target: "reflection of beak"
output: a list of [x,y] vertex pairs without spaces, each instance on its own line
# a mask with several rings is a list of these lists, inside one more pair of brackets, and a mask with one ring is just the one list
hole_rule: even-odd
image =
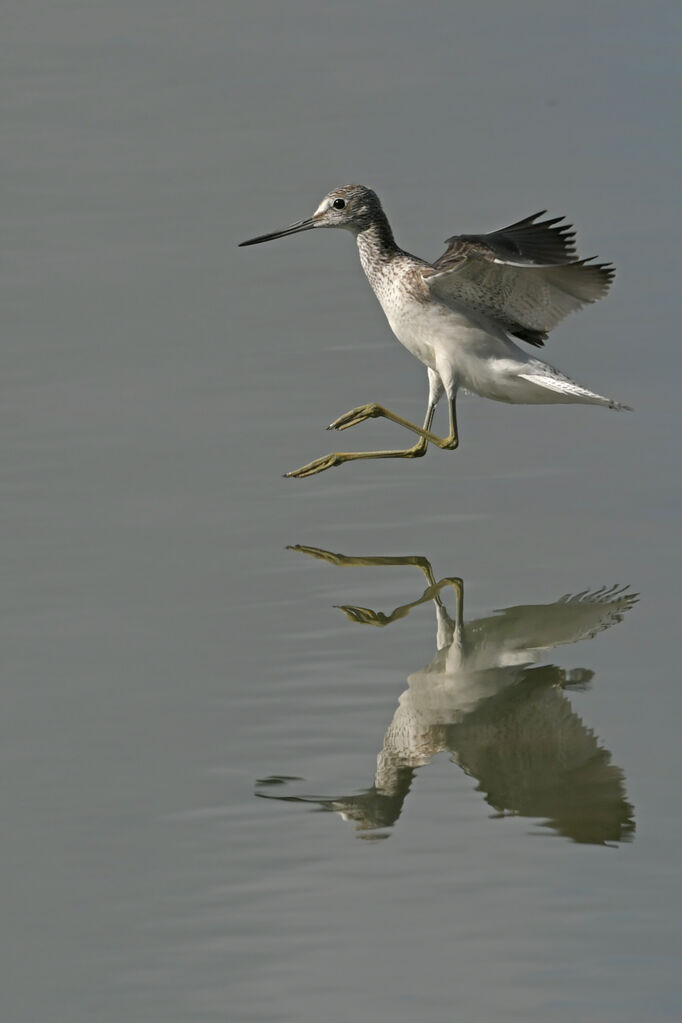
[[316,220],[312,217],[295,223],[283,229],[267,234],[250,239],[240,243],[240,247],[257,244],[273,240],[282,237],[311,229],[317,226]]

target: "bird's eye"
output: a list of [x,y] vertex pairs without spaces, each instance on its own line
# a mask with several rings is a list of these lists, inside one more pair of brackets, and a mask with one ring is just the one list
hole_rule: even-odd
[[345,205],[346,205],[345,200],[341,199],[342,198],[338,198],[333,201],[333,206],[336,210],[340,210],[344,209]]

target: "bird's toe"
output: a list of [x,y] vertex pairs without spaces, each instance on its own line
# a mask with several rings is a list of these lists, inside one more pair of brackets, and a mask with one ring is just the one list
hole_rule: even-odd
[[341,461],[336,453],[332,453],[315,460],[295,470],[289,472],[285,474],[285,478],[305,478],[316,474],[341,464]]
[[381,415],[381,409],[379,405],[375,403],[369,403],[352,409],[339,417],[330,424],[326,429],[333,430],[331,429],[342,430],[347,429],[359,424],[371,418]]

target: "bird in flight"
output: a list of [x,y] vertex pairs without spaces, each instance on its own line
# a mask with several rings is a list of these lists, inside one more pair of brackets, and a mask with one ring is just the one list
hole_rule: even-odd
[[[452,236],[445,251],[433,264],[410,254],[396,244],[390,224],[375,191],[360,185],[345,185],[326,195],[312,216],[283,229],[241,242],[245,247],[316,228],[343,228],[355,234],[362,267],[398,341],[427,367],[429,394],[425,420],[421,427],[375,402],[358,406],[333,421],[328,428],[343,431],[372,418],[384,417],[417,435],[417,442],[405,449],[330,453],[286,474],[300,479],[356,459],[423,457],[430,442],[449,451],[459,446],[455,401],[460,388],[493,400],[516,404],[593,404],[624,411],[628,406],[585,388],[520,346],[518,340],[538,349],[543,346],[549,332],[570,313],[607,295],[616,270],[612,265],[577,258],[572,227],[561,217],[542,219],[545,210],[490,234]],[[431,431],[436,406],[444,393],[449,407],[449,433],[442,438]]]

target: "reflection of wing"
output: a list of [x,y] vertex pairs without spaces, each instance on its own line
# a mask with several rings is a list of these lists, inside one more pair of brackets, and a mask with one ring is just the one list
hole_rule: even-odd
[[611,754],[599,744],[593,733],[572,710],[557,683],[561,681],[561,670],[553,666],[525,670],[523,682],[484,702],[460,723],[448,726],[443,737],[443,747],[451,750],[453,760],[480,784],[476,787],[485,794],[486,800],[497,812],[544,819],[544,825],[577,842],[597,844],[630,839],[634,835],[633,808],[625,797],[623,770],[611,763]]
[[561,217],[538,222],[543,211],[499,231],[484,235],[462,235],[449,238],[447,251],[430,267],[423,268],[422,275],[434,294],[447,304],[462,306],[492,317],[513,335],[536,346],[542,346],[549,331],[570,313],[601,298],[608,292],[616,270],[610,265],[575,259],[574,233],[569,224],[560,224]]
[[623,616],[638,600],[638,595],[628,591],[626,587],[613,586],[592,591],[584,591],[575,595],[566,595],[550,605],[524,605],[507,608],[488,618],[468,623],[466,627],[468,637],[473,644],[483,641],[486,647],[501,651],[520,650],[541,650],[590,638],[621,621]]
[[385,829],[397,823],[417,769],[440,752],[450,752],[452,761],[478,782],[477,788],[498,814],[536,818],[556,833],[580,843],[595,844],[630,840],[634,833],[633,808],[626,798],[623,771],[611,762],[611,755],[572,710],[561,688],[580,683],[592,674],[583,670],[567,674],[551,664],[540,668],[523,668],[515,675],[519,681],[476,705],[473,710],[458,713],[456,695],[448,701],[446,690],[435,707],[428,687],[417,695],[408,689],[387,731],[378,758],[374,784],[359,794],[337,797],[259,795],[282,801],[308,804],[337,814],[356,825],[359,838],[386,837]]

